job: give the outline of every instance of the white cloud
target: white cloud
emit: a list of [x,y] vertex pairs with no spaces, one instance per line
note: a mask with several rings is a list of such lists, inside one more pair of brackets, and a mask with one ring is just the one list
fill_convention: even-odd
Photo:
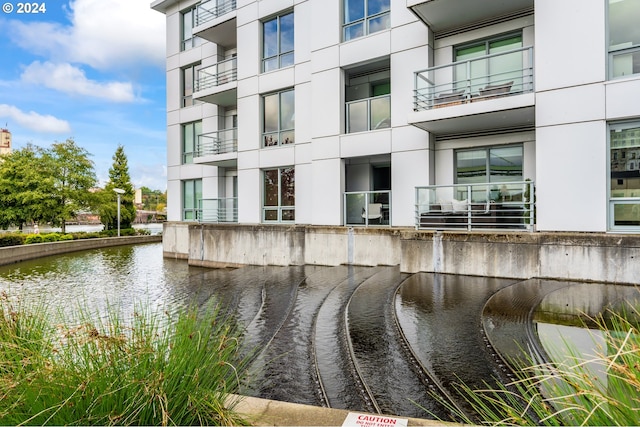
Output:
[[67,63],[60,63],[56,64],[49,62],[43,62],[36,61],[26,67],[21,77],[23,83],[42,85],[49,88],[73,95],[78,95],[94,97],[116,102],[131,102],[135,100],[132,83],[126,82],[101,82],[93,81],[87,78],[84,71]]
[[0,104],[0,117],[8,118],[15,121],[21,126],[36,132],[47,133],[69,133],[71,128],[68,122],[49,115],[42,115],[35,112],[34,111],[24,112],[17,107],[5,104]]
[[164,15],[151,9],[149,0],[70,0],[68,9],[71,25],[67,26],[56,23],[19,21],[11,21],[10,33],[13,41],[23,48],[53,59],[57,62],[83,63],[100,70],[112,70],[147,64],[162,66],[165,56],[165,19]]

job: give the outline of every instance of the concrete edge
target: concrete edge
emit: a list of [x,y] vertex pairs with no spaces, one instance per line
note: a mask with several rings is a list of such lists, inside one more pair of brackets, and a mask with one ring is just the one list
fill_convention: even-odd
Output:
[[0,248],[0,266],[11,264],[47,256],[57,255],[79,251],[134,244],[153,243],[162,241],[162,235],[142,235],[140,236],[129,236],[83,239],[43,243],[38,243],[26,245],[4,247]]
[[[228,402],[235,412],[242,416],[254,426],[342,426],[349,413],[361,413],[363,412],[313,406],[309,405],[278,401],[246,396],[230,395]],[[389,415],[394,418],[408,419],[408,426],[460,426],[460,424],[432,420]],[[378,414],[368,414],[382,416]]]

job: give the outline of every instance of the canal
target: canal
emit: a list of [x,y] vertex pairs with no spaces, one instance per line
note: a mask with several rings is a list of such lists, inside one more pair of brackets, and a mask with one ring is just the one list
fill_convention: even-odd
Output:
[[246,349],[258,349],[252,365],[252,379],[244,394],[291,402],[403,416],[448,418],[448,411],[433,397],[433,393],[449,398],[464,410],[464,404],[457,394],[456,383],[461,381],[475,388],[509,381],[513,376],[504,358],[519,357],[523,348],[534,358],[561,357],[555,345],[567,336],[586,353],[594,348],[593,332],[575,325],[581,314],[591,315],[639,298],[635,287],[565,282],[535,279],[526,281],[423,273],[402,274],[397,267],[319,266],[277,267],[248,266],[237,269],[210,269],[188,266],[185,261],[164,259],[160,243],[101,249],[29,261],[0,268],[0,291],[26,302],[45,303],[50,308],[70,315],[80,309],[104,316],[107,306],[116,307],[126,315],[138,304],[171,312],[190,304],[204,304],[214,297],[230,310],[244,327]]

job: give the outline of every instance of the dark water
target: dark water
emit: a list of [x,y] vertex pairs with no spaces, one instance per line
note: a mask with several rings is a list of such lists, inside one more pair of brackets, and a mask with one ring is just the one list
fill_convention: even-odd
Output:
[[473,386],[510,381],[511,372],[505,359],[517,359],[525,348],[532,357],[549,357],[536,332],[544,323],[574,318],[579,313],[617,306],[633,297],[634,288],[537,280],[522,281],[424,273],[402,274],[397,267],[317,266],[283,267],[245,267],[233,270],[216,270],[188,266],[186,262],[162,258],[161,243],[103,249],[45,258],[0,268],[0,288],[13,297],[46,302],[49,306],[72,314],[79,304],[92,312],[103,313],[108,304],[130,314],[137,304],[173,311],[188,304],[204,304],[214,297],[245,326],[245,346],[253,350],[252,381],[245,394],[292,402],[403,416],[449,419],[449,412],[433,396],[434,392],[466,410],[457,393],[456,384],[460,382]]

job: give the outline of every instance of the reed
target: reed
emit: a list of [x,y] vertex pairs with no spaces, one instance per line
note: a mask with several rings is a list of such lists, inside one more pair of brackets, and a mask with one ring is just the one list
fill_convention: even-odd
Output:
[[54,325],[42,307],[17,307],[5,297],[1,299],[0,330],[0,425],[238,425],[247,423],[233,411],[234,402],[228,396],[236,391],[245,377],[247,362],[240,355],[240,334],[231,319],[224,316],[218,306],[212,305],[200,310],[187,309],[171,314],[137,308],[131,320],[110,308],[105,319],[87,315],[87,310],[80,310],[77,317]]
[[[561,362],[532,365],[520,368],[517,380],[496,389],[477,390],[460,384],[459,390],[476,414],[472,416],[466,415],[452,407],[450,408],[464,423],[494,425],[548,425],[552,426],[573,425],[617,425],[628,426],[640,424],[640,334],[638,328],[639,311],[637,307],[630,307],[625,313],[611,313],[594,320],[604,337],[605,345],[598,345],[594,355],[590,356],[582,355],[566,343],[569,356]],[[595,370],[600,371],[601,375],[594,375]]]

